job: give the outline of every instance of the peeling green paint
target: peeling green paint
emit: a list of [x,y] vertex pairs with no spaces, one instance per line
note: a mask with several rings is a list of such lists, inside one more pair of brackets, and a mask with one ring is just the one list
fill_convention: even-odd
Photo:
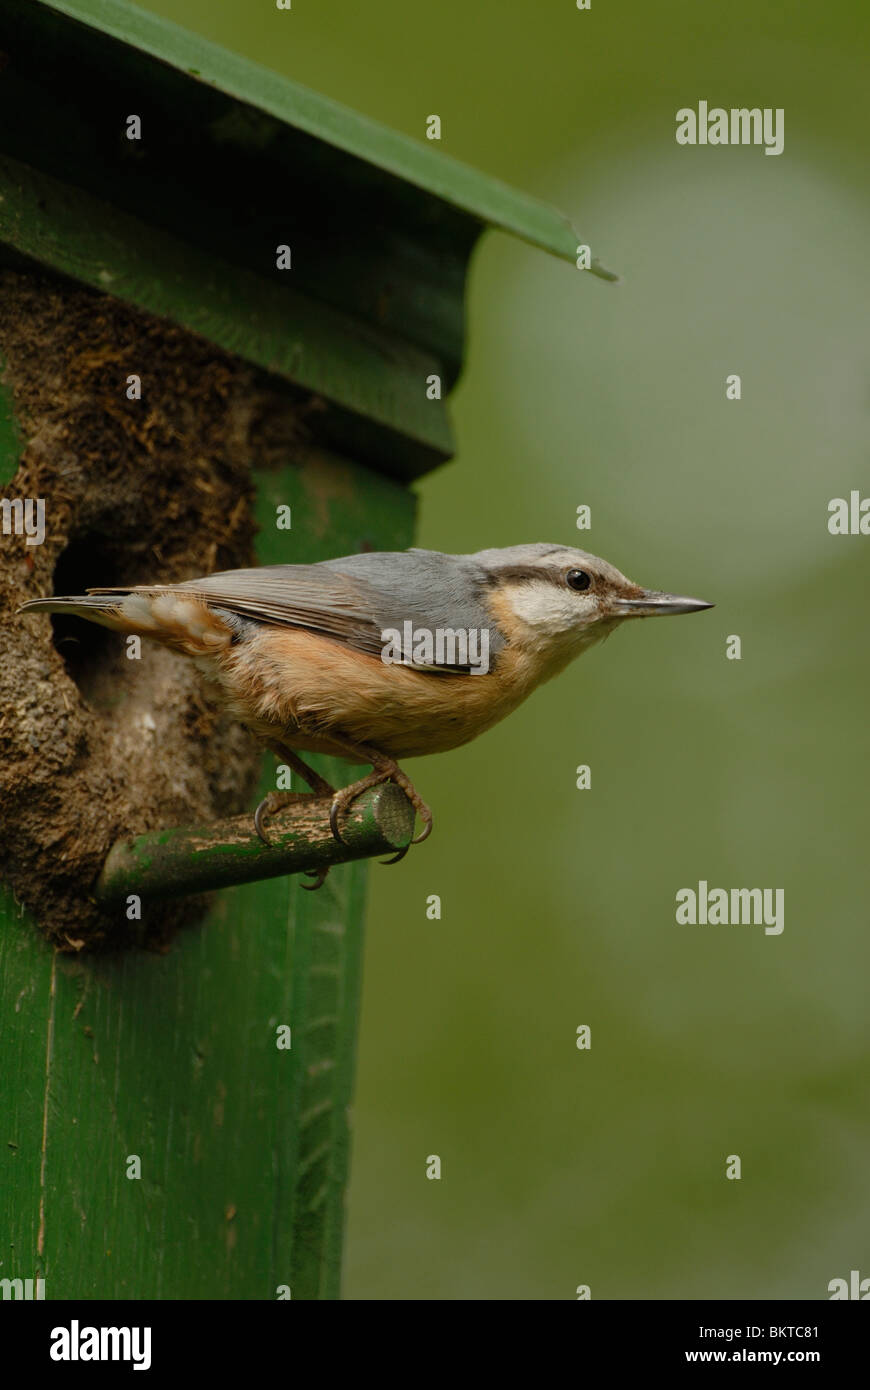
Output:
[[356,859],[394,852],[409,845],[414,827],[414,810],[399,789],[388,784],[364,793],[352,804],[342,822],[342,843],[333,838],[328,819],[330,800],[306,796],[270,820],[268,847],[257,837],[250,814],[200,828],[182,827],[117,843],[110,852],[94,891],[97,901],[114,903],[133,893],[145,898],[159,898],[212,890],[250,881],[330,867]]

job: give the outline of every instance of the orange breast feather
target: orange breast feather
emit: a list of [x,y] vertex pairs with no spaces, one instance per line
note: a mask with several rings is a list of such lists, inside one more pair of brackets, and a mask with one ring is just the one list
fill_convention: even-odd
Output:
[[341,752],[329,738],[330,730],[357,743],[368,743],[395,759],[443,751],[471,740],[515,708],[536,683],[534,673],[510,650],[501,653],[496,667],[482,676],[427,673],[397,664],[386,664],[376,657],[302,630],[265,625],[239,643],[216,654],[221,680],[234,712],[262,736],[282,741],[292,748],[329,753]]

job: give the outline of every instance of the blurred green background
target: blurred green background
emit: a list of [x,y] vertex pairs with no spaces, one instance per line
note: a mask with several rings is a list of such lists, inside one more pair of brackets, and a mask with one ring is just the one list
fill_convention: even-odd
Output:
[[[828,535],[828,500],[870,487],[866,448],[870,408],[866,58],[870,17],[851,0],[812,6],[595,0],[587,13],[568,0],[295,3],[289,12],[243,0],[166,0],[146,6],[418,139],[431,111],[443,117],[443,150],[561,207],[623,284],[608,286],[496,233],[481,242],[470,276],[468,365],[452,402],[459,456],[420,485],[420,544],[450,551],[541,540],[583,544],[644,583],[716,600],[712,614],[626,627],[475,745],[408,766],[436,814],[436,834],[397,868],[372,870],[344,1296],[351,1298],[500,1299],[572,1298],[581,1283],[597,1298],[825,1298],[831,1278],[870,1274],[868,1136],[868,538]],[[675,145],[675,110],[709,104],[785,108],[785,152]],[[674,893],[704,877],[711,885],[785,888],[785,928],[676,926]],[[727,374],[742,375],[743,400],[725,401]],[[592,532],[575,531],[577,504],[592,506]],[[577,764],[592,765],[592,789],[575,790]],[[426,895],[442,895],[442,920],[426,920]],[[742,637],[742,661],[725,660],[727,635]],[[426,1180],[426,1155],[439,1154],[443,1180]],[[743,1179],[725,1180],[729,1154],[741,1155]],[[592,1050],[577,1051],[575,1029],[590,1024]]]

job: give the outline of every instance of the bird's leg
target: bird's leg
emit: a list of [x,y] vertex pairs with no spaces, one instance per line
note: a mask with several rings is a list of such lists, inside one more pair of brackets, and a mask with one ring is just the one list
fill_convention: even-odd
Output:
[[[288,747],[271,741],[267,746],[289,766],[294,773],[305,781],[314,795],[335,796],[335,789]],[[301,796],[306,796],[310,794],[275,790],[266,795],[255,810],[254,823],[257,834],[264,844],[270,844],[263,824],[274,814]],[[319,870],[306,872],[317,881],[309,885],[302,885],[307,891],[313,891],[321,887],[329,871],[329,865]]]
[[[329,736],[330,742],[341,747],[344,753],[358,762],[369,762],[373,771],[365,777],[335,792],[330,811],[330,824],[335,839],[342,841],[339,825],[339,817],[364,790],[388,781],[392,782],[402,790],[424,822],[423,831],[410,842],[416,844],[426,839],[431,832],[433,819],[431,810],[419,795],[411,781],[395,761],[370,745],[353,743],[330,730]],[[396,863],[407,853],[407,846],[395,855],[384,863]]]
[[274,745],[279,755],[285,759],[291,770],[304,780],[315,795],[324,796],[335,794],[335,788],[306,763],[291,749],[280,745]]

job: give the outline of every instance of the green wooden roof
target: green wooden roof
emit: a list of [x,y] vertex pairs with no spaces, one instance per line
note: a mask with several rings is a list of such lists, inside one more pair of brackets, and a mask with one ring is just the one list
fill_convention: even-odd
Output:
[[[123,0],[42,0],[44,8],[66,15],[236,99],[248,107],[264,113],[447,202],[491,226],[498,227],[564,259],[574,261],[580,238],[562,213],[438,151],[429,144],[409,138],[245,58],[239,56]],[[596,264],[591,271],[609,280],[616,277]]]
[[[464,282],[471,249],[484,228],[494,225],[573,263],[580,237],[560,213],[442,154],[432,145],[403,136],[122,0],[1,0],[0,28],[0,254],[38,262],[179,322],[333,405],[329,426],[385,470],[411,476],[449,456],[451,444],[444,406],[426,400],[420,381],[437,372],[448,390],[460,370],[464,345]],[[293,270],[277,270],[274,250],[283,243],[292,247]],[[142,141],[124,138],[129,113],[142,118]],[[616,278],[594,262],[593,274]]]

